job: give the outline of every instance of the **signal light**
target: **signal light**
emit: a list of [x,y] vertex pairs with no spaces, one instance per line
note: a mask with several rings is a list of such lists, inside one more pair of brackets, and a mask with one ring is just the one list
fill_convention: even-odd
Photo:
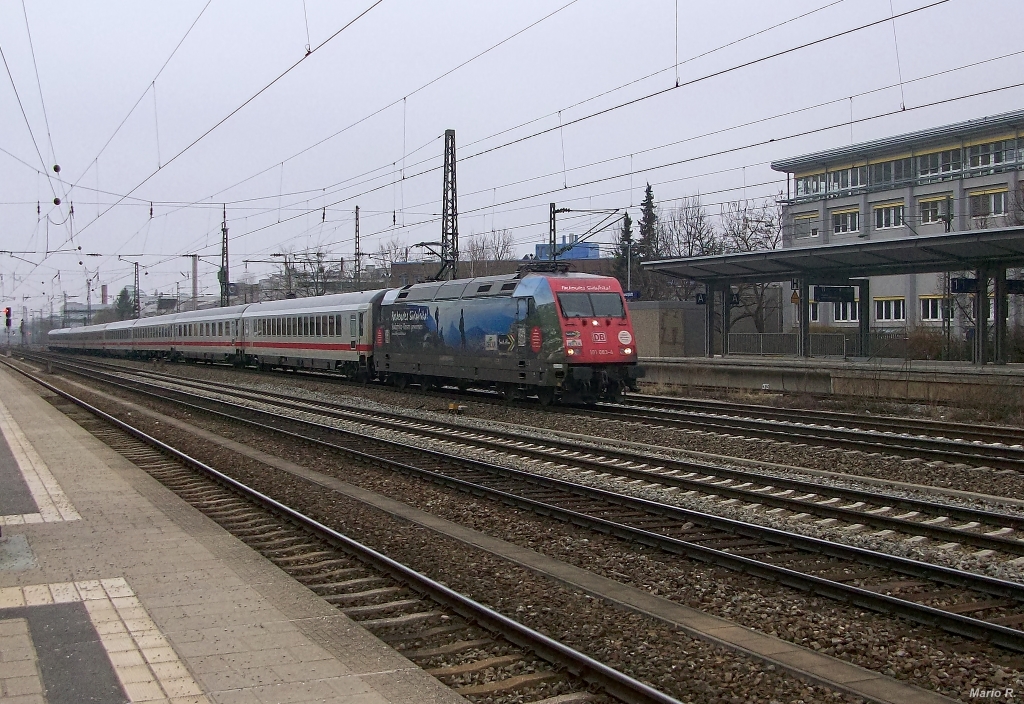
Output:
[[9,306],[4,308],[5,318],[5,327],[9,329],[12,325],[12,310]]

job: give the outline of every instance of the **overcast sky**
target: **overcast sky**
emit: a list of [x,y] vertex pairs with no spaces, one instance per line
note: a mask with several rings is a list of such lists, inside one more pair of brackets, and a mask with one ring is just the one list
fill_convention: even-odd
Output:
[[[713,214],[725,200],[767,197],[785,188],[783,178],[767,166],[774,159],[1022,108],[1024,66],[1024,36],[1018,31],[1020,0],[750,0],[613,2],[605,0],[426,2],[411,0],[96,2],[0,1],[0,208],[0,264],[3,304],[39,310],[64,293],[85,302],[86,280],[109,285],[112,294],[132,281],[133,267],[118,256],[143,264],[145,292],[190,290],[188,254],[201,254],[200,288],[215,294],[222,204],[227,204],[232,280],[269,274],[271,253],[322,246],[351,262],[353,250],[353,208],[360,205],[363,252],[394,238],[408,245],[439,238],[444,129],[457,131],[460,237],[509,228],[524,255],[547,238],[548,202],[580,209],[630,208],[635,219],[647,180],[663,208],[697,192]],[[594,216],[563,215],[560,233],[583,232]]]

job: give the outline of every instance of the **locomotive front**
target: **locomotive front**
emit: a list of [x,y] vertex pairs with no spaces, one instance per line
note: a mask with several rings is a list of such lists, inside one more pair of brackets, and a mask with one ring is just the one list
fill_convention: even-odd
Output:
[[625,388],[636,390],[637,379],[643,376],[643,369],[638,365],[636,343],[630,318],[618,280],[611,277],[567,274],[544,277],[557,319],[557,335],[548,358],[559,386],[563,402],[591,402],[595,400],[619,400]]

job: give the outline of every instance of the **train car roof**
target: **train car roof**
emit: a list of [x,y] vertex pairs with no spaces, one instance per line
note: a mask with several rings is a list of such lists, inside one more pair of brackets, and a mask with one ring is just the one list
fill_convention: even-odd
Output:
[[211,318],[217,319],[224,318],[232,318],[241,316],[248,307],[255,304],[248,303],[231,306],[207,308],[191,311],[168,314],[151,318],[146,318],[142,320],[154,321],[160,319],[156,324],[187,322],[197,319],[207,320]]
[[521,282],[532,280],[552,278],[569,278],[580,279],[607,278],[600,275],[584,273],[549,272],[538,271],[534,272],[522,272],[444,281],[437,281],[414,284],[389,291],[383,301],[384,306],[398,302],[405,303],[499,296],[512,296]]
[[263,302],[249,305],[244,312],[244,317],[255,317],[263,315],[285,315],[289,313],[304,313],[312,311],[326,311],[335,309],[339,307],[371,304],[384,295],[387,289],[377,289],[365,291],[345,293],[311,297],[279,300]]

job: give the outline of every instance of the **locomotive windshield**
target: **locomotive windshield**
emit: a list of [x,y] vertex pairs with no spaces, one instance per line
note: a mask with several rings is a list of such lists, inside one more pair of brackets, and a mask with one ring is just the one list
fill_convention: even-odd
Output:
[[570,318],[577,317],[625,317],[622,299],[618,293],[558,293],[558,299],[564,317]]

